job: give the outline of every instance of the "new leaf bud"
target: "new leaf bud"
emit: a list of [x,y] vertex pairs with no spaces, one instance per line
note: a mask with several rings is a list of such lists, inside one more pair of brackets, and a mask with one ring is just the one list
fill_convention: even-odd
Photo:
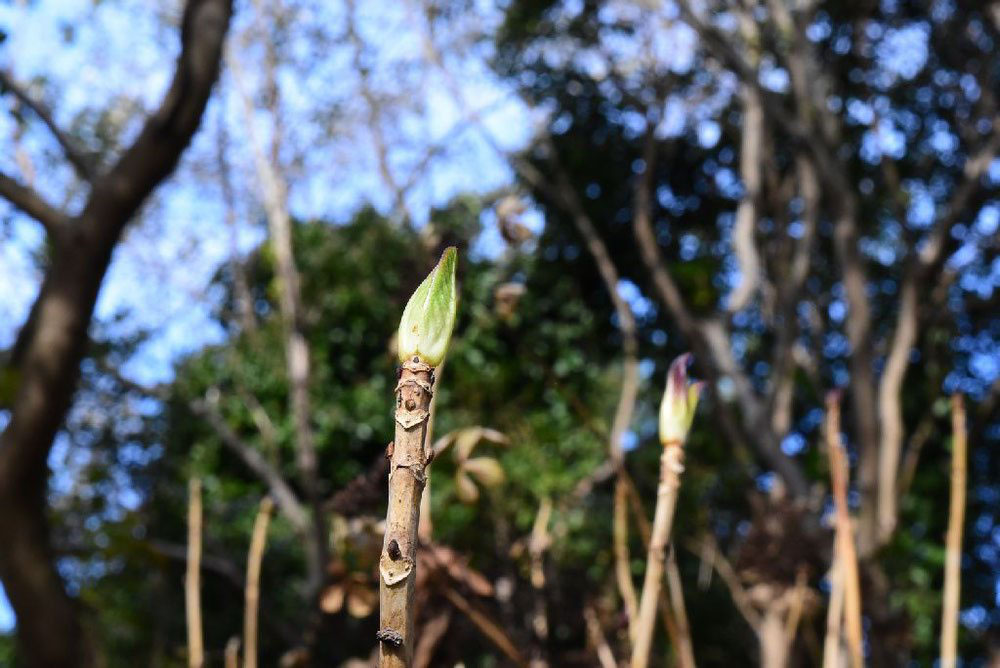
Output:
[[676,358],[669,367],[667,383],[660,408],[659,419],[659,436],[662,444],[683,443],[686,439],[693,420],[703,383],[699,382],[690,383],[687,376],[687,366],[691,359],[691,354],[687,353]]
[[433,367],[440,364],[446,354],[456,319],[457,295],[455,275],[457,251],[453,246],[445,250],[436,266],[411,297],[404,310],[398,332],[397,342],[399,361],[403,362],[416,356],[423,362]]

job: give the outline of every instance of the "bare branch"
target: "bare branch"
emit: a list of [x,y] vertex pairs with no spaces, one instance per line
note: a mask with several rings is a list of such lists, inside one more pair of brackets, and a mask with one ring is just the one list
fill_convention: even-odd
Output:
[[9,70],[0,70],[0,90],[6,88],[23,104],[32,110],[49,130],[60,146],[66,158],[71,164],[79,176],[86,181],[92,181],[94,177],[92,162],[67,134],[60,129],[55,121],[51,110],[43,103],[32,96],[24,85],[18,82]]
[[878,392],[879,419],[882,427],[879,446],[878,479],[878,538],[881,545],[891,537],[898,519],[898,493],[895,485],[900,475],[899,466],[904,436],[904,425],[902,411],[902,387],[913,346],[916,342],[920,321],[919,286],[924,285],[935,268],[943,265],[945,241],[956,223],[967,210],[974,193],[981,188],[981,178],[1000,148],[1000,118],[995,121],[996,130],[984,147],[966,162],[961,183],[956,187],[949,203],[943,208],[922,248],[909,259],[901,284],[899,310]]
[[616,582],[621,596],[626,607],[630,636],[634,634],[634,625],[638,612],[638,601],[631,572],[628,545],[628,518],[625,491],[620,473],[623,469],[624,454],[622,440],[632,418],[638,390],[638,345],[635,319],[631,307],[618,290],[620,274],[593,223],[579,199],[560,162],[550,136],[546,136],[546,143],[551,155],[556,178],[555,185],[548,182],[533,165],[517,157],[514,162],[516,169],[530,182],[553,198],[555,202],[566,210],[584,241],[594,261],[616,313],[622,338],[623,368],[619,398],[609,436],[609,457],[619,472],[614,498],[613,531]]
[[759,614],[753,606],[747,593],[730,563],[721,553],[714,539],[710,535],[706,535],[700,543],[693,541],[686,542],[686,546],[692,553],[697,554],[708,560],[725,584],[738,610],[748,624],[756,633],[760,627],[761,619]]
[[[740,176],[745,190],[737,207],[732,235],[732,242],[740,272],[740,282],[730,294],[727,307],[728,313],[735,313],[746,307],[757,290],[761,272],[761,263],[754,236],[758,213],[758,203],[761,192],[762,171],[761,157],[764,129],[764,116],[759,93],[754,86],[744,84],[742,89],[743,109],[743,124],[740,153]],[[759,37],[755,22],[748,12],[744,10],[739,12],[744,37],[754,62],[759,61]]]
[[993,119],[993,131],[990,137],[976,154],[967,159],[963,169],[963,179],[954,189],[952,197],[947,204],[939,213],[930,234],[919,253],[919,259],[922,271],[929,272],[942,263],[944,259],[945,242],[954,227],[967,211],[972,198],[981,187],[981,179],[1000,150],[1000,115]]
[[[230,52],[227,58],[242,102],[257,175],[262,187],[264,204],[279,282],[279,307],[283,328],[286,369],[290,388],[289,402],[294,424],[298,473],[312,512],[313,537],[307,563],[310,592],[318,593],[322,583],[327,547],[325,521],[323,516],[315,441],[311,420],[311,403],[309,389],[311,371],[310,350],[305,336],[300,276],[294,255],[291,216],[288,207],[288,185],[277,162],[283,125],[279,105],[279,89],[276,82],[277,55],[273,52],[273,44],[268,40],[267,58],[267,75],[271,89],[269,97],[272,120],[272,145],[269,159],[254,128],[254,112],[249,94],[245,87],[241,62]],[[258,5],[255,18],[259,26],[265,22],[262,10]]]
[[803,234],[796,244],[790,262],[789,279],[779,285],[779,300],[783,315],[772,357],[772,366],[775,370],[773,384],[768,393],[770,405],[771,426],[775,434],[783,435],[787,433],[792,421],[792,403],[794,392],[794,373],[796,366],[802,367],[808,358],[807,351],[796,341],[799,331],[796,311],[802,290],[810,271],[813,247],[818,225],[820,206],[820,189],[816,172],[811,162],[799,155],[796,160],[796,172],[804,208],[802,215]]
[[549,665],[544,656],[544,649],[549,639],[549,625],[545,593],[546,582],[545,571],[545,552],[552,542],[549,532],[549,527],[553,506],[550,497],[544,497],[539,506],[528,543],[528,550],[531,560],[530,580],[534,591],[532,618],[532,628],[536,636],[537,646],[534,650],[533,665],[544,666]]
[[50,204],[35,190],[0,172],[0,195],[11,203],[15,207],[41,224],[52,238],[58,238],[67,224],[68,218],[62,211]]
[[827,610],[826,626],[823,655],[823,668],[839,668],[842,664],[839,658],[841,643],[844,601],[845,597],[844,570],[842,566],[842,560],[837,553],[835,545],[833,560],[828,576],[831,588]]
[[295,493],[279,471],[268,463],[256,448],[242,440],[227,424],[213,403],[202,399],[189,401],[189,407],[195,414],[204,419],[215,432],[224,446],[239,457],[241,461],[263,481],[267,484],[276,504],[281,511],[300,532],[306,533],[309,526],[308,515]]
[[584,608],[584,617],[588,635],[597,655],[601,668],[616,668],[617,664],[612,651],[601,628],[600,622],[594,609],[591,604],[586,604]]
[[257,653],[258,616],[260,597],[260,571],[267,538],[267,531],[274,505],[270,497],[265,497],[261,502],[254,522],[248,556],[246,576],[243,636],[244,658],[243,668],[257,668]]
[[523,668],[529,665],[502,626],[495,621],[488,615],[469,601],[455,589],[448,585],[444,585],[441,590],[444,595],[458,610],[464,614],[483,635],[499,649],[516,665]]
[[430,668],[435,650],[446,635],[452,618],[452,612],[451,608],[445,608],[421,624],[418,641],[414,653],[413,668]]
[[352,63],[360,78],[360,91],[368,110],[368,127],[370,131],[376,155],[379,173],[386,187],[391,191],[393,198],[393,213],[401,214],[407,224],[412,224],[412,218],[406,206],[405,191],[400,185],[393,174],[389,161],[387,141],[385,137],[381,110],[382,106],[372,88],[369,69],[362,60],[363,44],[357,32],[354,0],[348,0],[346,4],[348,16],[347,25],[347,36],[353,47],[353,56]]

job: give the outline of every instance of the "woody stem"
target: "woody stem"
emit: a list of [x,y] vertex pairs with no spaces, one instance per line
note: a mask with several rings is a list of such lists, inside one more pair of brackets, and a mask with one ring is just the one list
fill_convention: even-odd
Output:
[[683,470],[684,452],[681,442],[670,442],[665,445],[661,460],[660,478],[644,582],[642,590],[636,627],[636,637],[631,664],[632,668],[644,668],[648,665],[652,643],[657,604],[663,580],[665,562],[680,483],[680,474]]
[[398,668],[411,666],[414,644],[414,613],[413,608],[420,502],[426,479],[425,469],[430,460],[424,445],[435,370],[415,357],[402,364],[396,390],[395,437],[390,459],[389,496],[383,547],[380,563],[380,591],[379,664],[380,668]]

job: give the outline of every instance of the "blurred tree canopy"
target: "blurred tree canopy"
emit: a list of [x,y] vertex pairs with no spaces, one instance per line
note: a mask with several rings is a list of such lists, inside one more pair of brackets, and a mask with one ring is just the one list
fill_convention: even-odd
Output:
[[[930,664],[938,657],[952,436],[947,394],[968,397],[970,457],[962,580],[960,655],[967,665],[986,665],[1000,645],[1000,526],[998,248],[1000,153],[1000,4],[949,2],[623,2],[558,1],[357,3],[257,2],[237,7],[221,82],[175,181],[146,205],[122,245],[126,249],[205,245],[139,272],[151,303],[168,281],[205,280],[169,321],[134,326],[132,312],[97,312],[82,357],[76,394],[45,445],[50,473],[30,479],[44,509],[50,555],[100,666],[187,664],[184,592],[189,479],[202,480],[205,512],[201,602],[207,663],[221,666],[230,638],[241,638],[247,546],[262,497],[277,504],[263,562],[259,651],[261,665],[349,665],[370,660],[377,629],[377,580],[395,369],[394,335],[405,301],[446,245],[460,247],[459,325],[436,389],[433,428],[436,445],[418,569],[418,665],[598,665],[601,646],[625,660],[629,631],[616,564],[639,583],[645,568],[643,534],[657,496],[656,413],[669,360],[690,349],[709,387],[690,439],[673,540],[695,656],[702,666],[752,665],[770,655],[762,618],[801,616],[786,642],[787,666],[821,663],[832,550],[829,468],[821,431],[825,393],[842,387],[869,661],[875,666]],[[72,247],[25,193],[35,186],[83,222],[88,203],[106,196],[90,172],[112,171],[144,109],[142,95],[85,108],[60,130],[36,99],[61,103],[54,86],[20,84],[12,71],[0,70],[11,158],[0,161],[5,243],[25,245],[38,276],[56,274]],[[0,425],[17,424],[17,390],[31,373],[18,347],[33,334],[25,311],[0,362]],[[312,499],[287,350],[297,331],[308,347],[308,438],[316,447],[318,491]],[[164,331],[183,341],[162,381],[140,382],[133,371]],[[40,665],[36,652],[0,634],[0,665]],[[653,662],[677,661],[675,610],[656,639]],[[14,599],[19,631],[45,617]],[[211,218],[210,233],[170,227],[172,220]],[[153,26],[180,24],[182,45],[192,26],[153,11]],[[33,185],[31,153],[41,165],[62,164]],[[324,558],[319,589],[309,581],[312,555]],[[281,257],[282,220],[290,233],[292,258]],[[45,234],[24,233],[27,216],[42,220]],[[501,163],[499,184],[483,164]],[[19,574],[0,570],[6,589]]]

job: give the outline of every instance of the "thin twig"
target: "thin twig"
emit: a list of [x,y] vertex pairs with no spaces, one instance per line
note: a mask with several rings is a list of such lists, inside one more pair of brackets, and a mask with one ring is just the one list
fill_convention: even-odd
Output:
[[18,209],[40,223],[49,235],[55,238],[59,237],[69,218],[59,209],[45,200],[37,191],[20,183],[12,177],[0,172],[0,195]]
[[[626,484],[629,500],[629,505],[634,516],[644,549],[648,551],[651,539],[652,527],[647,517],[637,490],[630,476],[625,473],[623,477]],[[659,611],[663,621],[664,629],[670,641],[671,647],[677,648],[682,646],[683,642],[679,626],[671,606],[671,582],[668,576],[666,591],[661,594],[659,605]]]
[[614,655],[604,635],[598,618],[593,606],[588,603],[585,605],[583,613],[589,639],[594,648],[601,666],[601,668],[617,668],[617,664],[615,660]]
[[664,574],[664,567],[680,484],[680,474],[683,470],[684,453],[683,444],[679,442],[669,442],[664,445],[661,459],[660,476],[650,544],[647,557],[646,572],[640,602],[639,616],[636,623],[637,629],[631,664],[633,668],[647,668],[651,651],[656,611]]
[[[755,238],[755,233],[761,189],[762,173],[761,157],[764,131],[764,115],[759,95],[753,86],[744,84],[741,93],[743,104],[743,124],[740,151],[740,177],[743,183],[744,192],[736,210],[732,238],[733,249],[739,266],[740,281],[730,293],[727,309],[730,313],[736,313],[747,306],[759,287],[761,271],[761,261]],[[751,66],[755,68],[760,58],[756,22],[745,9],[739,12],[747,48],[751,58]]]
[[706,535],[699,544],[691,540],[685,546],[692,552],[708,560],[725,584],[738,611],[751,628],[757,633],[761,623],[760,615],[753,606],[733,567],[720,551],[714,540],[710,535]]
[[669,548],[666,564],[666,580],[671,609],[676,620],[678,638],[675,647],[678,665],[682,668],[696,668],[688,618],[684,601],[682,582],[676,560],[676,550]]
[[233,636],[228,641],[225,647],[224,658],[224,662],[225,668],[239,668],[239,656],[240,640],[238,636]]
[[420,635],[415,648],[413,664],[413,668],[429,668],[432,664],[434,652],[447,633],[451,621],[452,613],[451,608],[445,608],[420,625]]
[[441,591],[449,601],[473,623],[479,631],[499,649],[513,662],[518,666],[527,667],[527,662],[504,629],[486,614],[473,605],[455,589],[449,586],[444,586]]
[[246,576],[244,620],[243,632],[244,656],[244,668],[257,668],[257,659],[258,614],[260,595],[260,572],[267,536],[268,525],[274,508],[274,502],[266,496],[261,502],[253,527],[248,557]]
[[840,436],[840,417],[839,392],[830,392],[826,401],[827,412],[826,435],[837,524],[836,539],[844,577],[845,627],[852,668],[861,668],[863,664],[863,642],[860,592],[857,557],[854,540],[852,523],[849,513],[847,493],[849,483],[847,462]]
[[80,177],[87,182],[92,181],[94,177],[94,171],[91,166],[91,162],[75,144],[75,142],[56,124],[52,111],[45,104],[31,95],[27,88],[17,81],[9,71],[0,70],[0,86],[5,87],[23,104],[32,110],[49,130],[62,149],[65,156]]
[[793,647],[799,624],[804,610],[807,589],[807,572],[804,567],[800,567],[797,571],[796,576],[796,581],[788,614],[786,618],[785,631],[786,655],[790,652]]
[[200,592],[200,563],[202,547],[202,490],[200,478],[192,478],[189,483],[188,524],[187,566],[185,578],[185,603],[187,627],[188,662],[189,668],[202,668],[204,664],[204,652]]
[[826,630],[823,655],[823,668],[840,668],[840,662],[839,655],[840,651],[845,589],[844,584],[844,572],[837,542],[834,543],[834,557],[829,573],[830,589],[830,598],[827,611]]
[[550,497],[544,497],[539,506],[533,526],[528,546],[531,563],[530,579],[534,594],[534,608],[532,612],[532,626],[537,642],[532,663],[533,668],[548,665],[547,661],[543,658],[549,635],[549,625],[545,592],[546,581],[545,572],[545,552],[551,543],[549,528],[553,507]]
[[966,414],[961,394],[953,394],[951,401],[953,439],[952,444],[951,485],[949,519],[946,538],[945,575],[943,599],[941,640],[941,668],[952,668],[956,667],[958,625],[961,579],[960,569],[963,528],[966,500],[966,471],[967,447]]

